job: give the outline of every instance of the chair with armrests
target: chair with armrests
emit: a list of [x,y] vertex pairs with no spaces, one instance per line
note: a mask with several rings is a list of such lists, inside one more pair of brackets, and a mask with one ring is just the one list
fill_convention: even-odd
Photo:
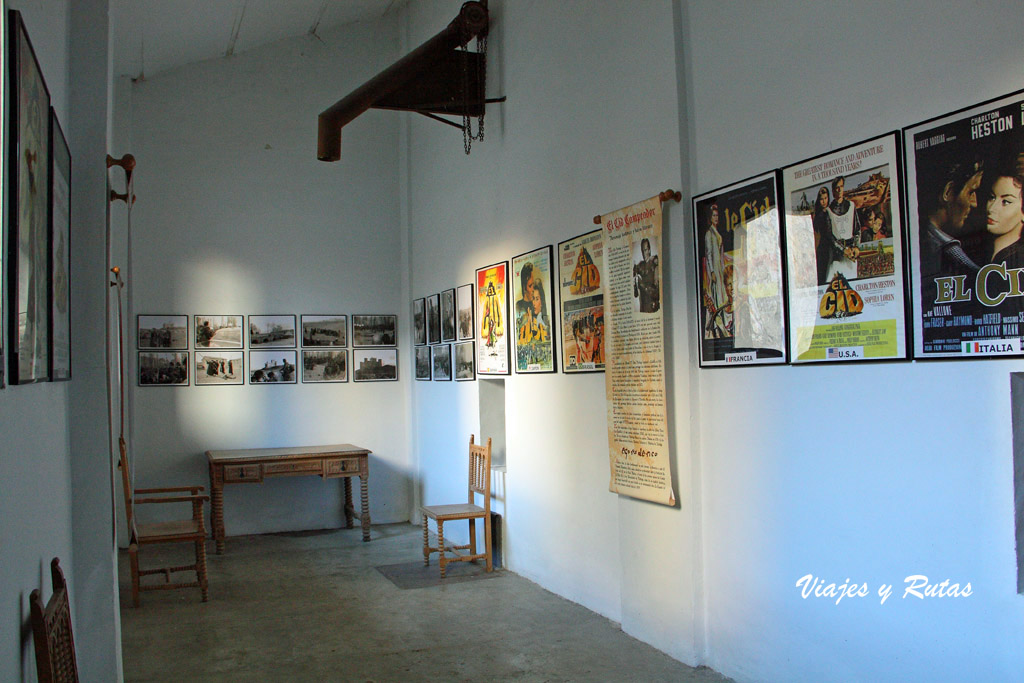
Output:
[[[446,574],[446,566],[448,562],[486,560],[486,571],[490,573],[493,569],[491,542],[492,532],[490,511],[491,485],[491,439],[488,438],[486,446],[474,445],[474,438],[471,434],[469,444],[468,503],[425,506],[421,508],[424,543],[423,548],[424,564],[429,566],[430,552],[437,552],[439,556],[440,575],[443,579]],[[469,543],[465,545],[450,545],[446,547],[443,528],[445,521],[469,520]],[[483,519],[485,536],[483,552],[477,553],[476,536],[476,519]],[[430,546],[428,523],[429,518],[435,520],[437,531],[437,547]],[[482,506],[475,504],[475,494],[482,495]],[[446,550],[451,550],[452,556],[446,555]],[[469,550],[460,554],[459,550]]]
[[34,589],[30,595],[30,609],[35,648],[38,678],[41,683],[77,683],[79,679],[73,639],[69,597],[65,578],[59,564],[59,558],[52,558],[51,569],[53,595],[44,607],[39,589]]
[[[130,534],[128,549],[129,553],[132,585],[132,600],[135,607],[140,605],[139,591],[187,588],[200,588],[203,603],[208,600],[208,588],[205,544],[206,534],[203,505],[210,497],[202,494],[204,486],[192,486],[134,489],[130,473],[125,442],[123,438],[119,440],[121,470],[127,521]],[[190,565],[172,566],[156,569],[140,569],[138,555],[140,547],[151,544],[184,543],[194,543],[195,563]],[[185,503],[191,504],[191,518],[180,520],[141,524],[136,521],[134,511],[135,505]],[[196,574],[196,582],[171,582],[171,573],[193,570]],[[164,583],[142,585],[141,577],[150,575],[164,575]]]

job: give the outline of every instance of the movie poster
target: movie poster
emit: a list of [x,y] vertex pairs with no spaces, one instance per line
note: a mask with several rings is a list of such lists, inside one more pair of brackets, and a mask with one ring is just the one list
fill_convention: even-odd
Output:
[[693,201],[693,214],[697,270],[698,322],[700,333],[700,366],[785,363],[786,355],[780,215],[778,205],[776,176],[774,172],[695,197]]
[[788,285],[788,309],[790,358],[793,363],[896,359],[907,358],[904,234],[901,207],[899,134],[891,133],[783,169]]
[[671,506],[675,504],[670,468],[670,454],[666,413],[666,391],[664,353],[664,297],[662,265],[662,215],[660,198],[656,197],[602,216],[606,283],[608,350],[605,378],[607,422],[611,476],[609,491]]
[[509,375],[509,334],[507,287],[508,261],[504,261],[494,265],[479,269],[476,272],[478,337],[477,350],[477,373],[487,375]]
[[1024,182],[1024,91],[1016,93],[907,128],[903,133],[907,160],[907,189],[913,273],[915,356],[919,358],[1000,356],[1021,354],[1021,328],[1024,321],[1024,245],[1021,240],[1024,212],[1021,189]]
[[515,367],[517,374],[556,372],[555,344],[555,329],[552,323],[553,299],[552,250],[551,245],[514,257],[512,261],[512,284],[515,331]]
[[561,300],[563,372],[568,373],[603,371],[605,367],[605,354],[604,291],[601,275],[603,268],[603,235],[601,229],[559,243],[558,248],[559,286]]

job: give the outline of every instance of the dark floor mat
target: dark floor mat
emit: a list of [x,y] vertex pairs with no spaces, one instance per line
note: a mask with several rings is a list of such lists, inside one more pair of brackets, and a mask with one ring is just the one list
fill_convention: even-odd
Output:
[[496,577],[502,575],[498,569],[488,574],[483,565],[467,562],[449,563],[446,568],[446,577],[442,580],[436,560],[432,560],[430,566],[425,566],[422,561],[407,563],[379,566],[375,568],[396,586],[401,589],[413,589],[471,581]]

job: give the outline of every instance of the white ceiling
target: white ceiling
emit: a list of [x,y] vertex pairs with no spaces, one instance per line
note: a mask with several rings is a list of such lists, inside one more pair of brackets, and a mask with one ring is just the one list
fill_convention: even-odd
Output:
[[115,76],[148,77],[177,66],[241,52],[256,46],[286,38],[324,31],[344,24],[378,18],[404,4],[407,0],[110,0],[110,13],[114,34],[113,55]]

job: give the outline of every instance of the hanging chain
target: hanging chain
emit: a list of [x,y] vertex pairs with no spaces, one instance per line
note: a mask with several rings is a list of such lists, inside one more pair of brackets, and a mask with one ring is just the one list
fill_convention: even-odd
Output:
[[477,52],[480,56],[477,73],[480,87],[480,113],[478,117],[478,132],[474,135],[471,128],[472,121],[469,112],[469,79],[468,74],[469,68],[468,64],[469,60],[468,43],[465,47],[466,57],[464,62],[463,77],[464,84],[463,92],[466,99],[464,103],[463,124],[464,149],[466,156],[470,154],[473,140],[484,141],[484,128],[486,87],[487,35],[479,35],[477,39]]

